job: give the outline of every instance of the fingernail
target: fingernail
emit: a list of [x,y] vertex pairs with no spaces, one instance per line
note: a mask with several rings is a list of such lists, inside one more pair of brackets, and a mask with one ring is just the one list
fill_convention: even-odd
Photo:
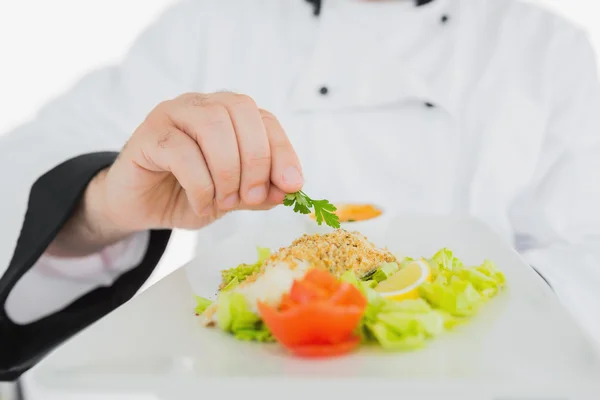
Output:
[[298,185],[303,183],[303,178],[300,172],[297,168],[291,166],[287,168],[286,168],[283,173],[283,179],[285,183],[292,185]]
[[239,197],[237,193],[234,193],[225,198],[222,203],[222,207],[226,209],[231,209],[237,206],[239,202]]
[[253,187],[248,191],[247,196],[247,201],[252,204],[258,204],[262,203],[265,199],[267,195],[267,193],[265,185],[260,185]]

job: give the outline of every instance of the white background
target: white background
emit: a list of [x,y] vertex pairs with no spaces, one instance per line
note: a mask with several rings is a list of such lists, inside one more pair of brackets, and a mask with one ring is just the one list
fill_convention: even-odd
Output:
[[[177,0],[0,0],[0,134],[6,132],[25,120],[34,116],[39,107],[66,89],[87,71],[119,60],[145,26],[160,15],[162,11]],[[559,12],[588,30],[600,55],[600,4],[594,0],[530,0]]]
[[[26,120],[33,117],[38,108],[71,86],[84,74],[92,69],[118,62],[144,27],[158,17],[163,10],[177,0],[0,0],[0,134],[7,132]],[[560,13],[588,31],[600,57],[600,3],[594,0],[530,0]],[[33,387],[27,387],[30,398],[38,400]],[[48,399],[48,394],[39,394],[41,399]],[[181,262],[172,262],[169,270]]]

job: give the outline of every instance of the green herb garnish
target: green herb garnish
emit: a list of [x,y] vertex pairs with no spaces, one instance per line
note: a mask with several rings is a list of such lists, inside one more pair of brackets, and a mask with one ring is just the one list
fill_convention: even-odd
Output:
[[321,226],[324,221],[326,225],[336,229],[340,227],[339,217],[334,212],[338,209],[327,200],[314,200],[309,197],[302,191],[299,191],[294,193],[286,194],[283,204],[286,206],[294,206],[294,211],[303,214],[309,214],[311,213],[310,209],[313,208],[317,224]]

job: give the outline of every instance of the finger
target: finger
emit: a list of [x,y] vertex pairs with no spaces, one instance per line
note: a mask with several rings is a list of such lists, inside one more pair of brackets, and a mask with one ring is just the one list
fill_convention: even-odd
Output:
[[271,181],[280,189],[286,193],[292,193],[301,189],[304,182],[301,166],[298,157],[282,127],[276,117],[268,111],[260,110],[261,115],[267,134],[269,141],[271,156]]
[[171,172],[185,191],[191,208],[199,216],[206,214],[212,208],[215,189],[211,175],[197,143],[187,135],[173,127],[169,127],[154,135],[145,135],[142,145],[143,153],[148,159],[149,164],[155,166],[155,170]]
[[239,205],[239,195],[241,168],[237,137],[229,113],[226,107],[202,95],[200,99],[193,97],[183,98],[184,103],[173,108],[170,113],[173,123],[197,142],[210,172],[215,188],[215,197],[218,207],[223,210],[231,210]]
[[255,210],[268,210],[282,204],[286,193],[281,190],[274,185],[271,185],[269,192],[265,200],[262,204],[254,206],[244,206],[244,209]]
[[280,205],[282,204],[285,197],[286,193],[274,185],[271,185],[267,198],[263,204],[270,207]]
[[240,158],[241,168],[240,197],[244,203],[250,205],[259,205],[266,199],[269,191],[271,163],[269,140],[257,105],[249,96],[231,93],[216,93],[212,98],[226,107],[232,122],[237,140]]

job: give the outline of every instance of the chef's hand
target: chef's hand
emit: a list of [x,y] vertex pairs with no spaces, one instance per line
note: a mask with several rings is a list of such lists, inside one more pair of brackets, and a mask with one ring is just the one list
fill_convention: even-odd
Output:
[[284,195],[301,189],[303,181],[299,160],[284,131],[275,117],[267,111],[259,109],[253,100],[247,96],[232,93],[194,94],[184,95],[158,105],[135,131],[112,166],[98,174],[88,187],[80,208],[58,236],[48,250],[50,254],[72,256],[89,254],[136,231],[165,228],[197,229],[206,226],[229,211],[241,209],[269,209],[282,202]]

